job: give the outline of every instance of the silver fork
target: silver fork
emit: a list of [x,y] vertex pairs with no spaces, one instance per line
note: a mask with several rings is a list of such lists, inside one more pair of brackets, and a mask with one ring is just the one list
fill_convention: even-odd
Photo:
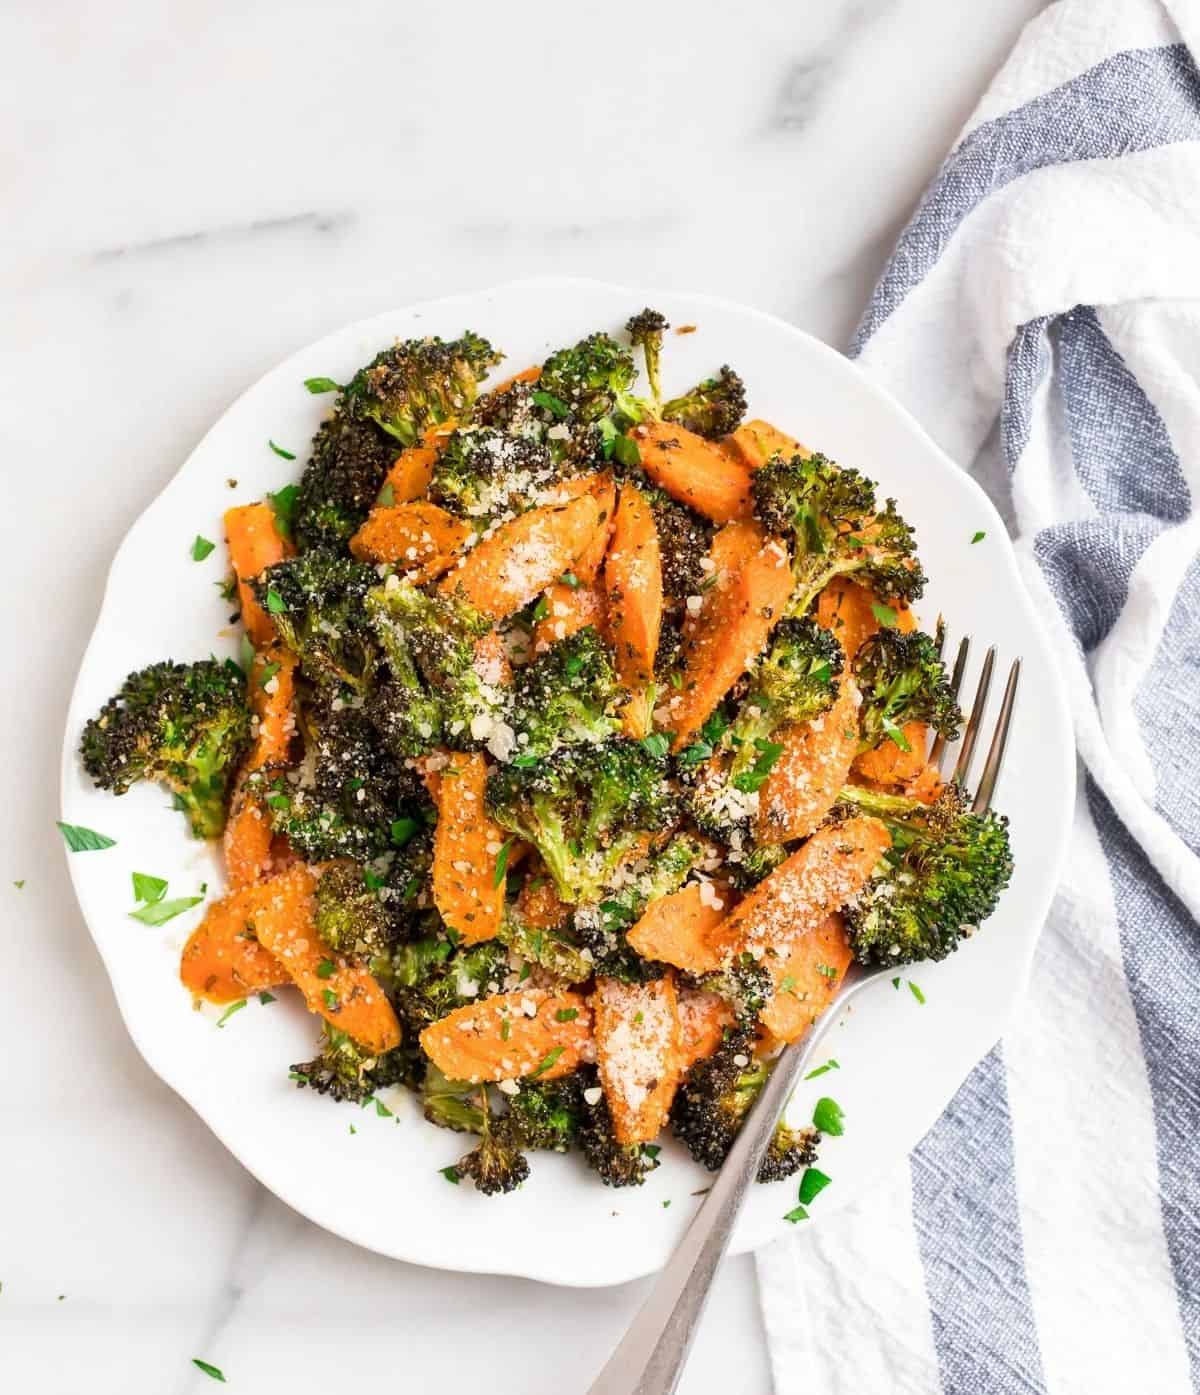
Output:
[[[626,1334],[588,1391],[588,1395],[669,1395],[676,1390],[718,1266],[725,1253],[747,1191],[791,1093],[817,1051],[827,1029],[850,1000],[880,978],[893,973],[886,965],[865,970],[854,966],[844,976],[837,995],[806,1037],[784,1049],[698,1212]],[[1019,658],[1012,664],[981,778],[971,806],[977,814],[989,809],[1003,760],[1019,679]],[[965,787],[983,721],[995,662],[995,648],[988,648],[971,708],[951,778]],[[956,697],[964,677],[970,641],[961,640],[951,680]],[[940,736],[930,750],[931,763],[942,763],[947,743]]]

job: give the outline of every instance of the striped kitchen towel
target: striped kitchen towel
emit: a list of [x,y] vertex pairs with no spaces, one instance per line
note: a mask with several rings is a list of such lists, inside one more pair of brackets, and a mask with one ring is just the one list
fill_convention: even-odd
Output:
[[906,1165],[853,1207],[760,1252],[758,1270],[777,1395],[1035,1395],[1178,1395],[1200,1387],[1200,501],[1200,10],[1195,0],[1062,0],[1033,21],[904,231],[857,333],[852,352],[989,491],[1010,524],[1029,588],[1043,609],[1067,677],[1081,761],[1068,871],[1043,933],[1025,998],[1004,1039],[974,1071]]

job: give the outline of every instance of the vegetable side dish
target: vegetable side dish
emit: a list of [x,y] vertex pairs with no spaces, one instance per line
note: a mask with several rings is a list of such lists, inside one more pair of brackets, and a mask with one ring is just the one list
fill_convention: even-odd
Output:
[[[961,722],[935,638],[919,630],[911,608],[925,585],[911,527],[870,481],[746,414],[745,385],[730,368],[669,399],[659,382],[667,322],[647,309],[625,326],[629,344],[599,332],[484,392],[500,354],[478,335],[398,342],[342,384],[309,379],[309,391],[337,393],[299,482],[224,517],[245,637],[243,662],[159,663],[133,675],[83,731],[82,761],[95,783],[119,795],[141,779],[167,785],[197,838],[222,838],[229,885],[183,949],[181,979],[195,996],[225,1005],[292,984],[323,1025],[316,1058],[291,1068],[293,1081],[338,1100],[364,1101],[389,1084],[416,1091],[430,1123],[475,1137],[448,1175],[493,1195],[523,1182],[530,1152],[574,1150],[610,1186],[639,1185],[657,1164],[656,1138],[668,1126],[704,1167],[719,1168],[781,1045],[799,1039],[831,1000],[851,962],[899,964],[944,957],[991,913],[1012,869],[1005,820],[976,814],[926,760],[933,734],[953,740]],[[818,1132],[779,1125],[760,1179],[786,1178],[813,1161]]]

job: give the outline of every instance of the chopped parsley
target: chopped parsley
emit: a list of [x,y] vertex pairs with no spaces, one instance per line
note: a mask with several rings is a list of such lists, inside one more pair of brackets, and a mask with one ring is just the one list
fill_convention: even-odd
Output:
[[618,463],[627,467],[634,467],[641,464],[641,456],[637,445],[630,437],[618,434],[614,437],[612,450],[612,454]]
[[897,613],[894,608],[880,603],[873,603],[871,605],[871,610],[877,622],[884,628],[895,628],[897,624]]
[[283,600],[279,593],[273,588],[268,588],[266,599],[266,607],[269,613],[277,615],[283,613],[286,608]]
[[794,1224],[804,1219],[808,1219],[808,1212],[803,1205],[798,1205],[783,1216],[784,1220]]
[[201,895],[174,898],[167,900],[160,899],[138,908],[128,913],[130,917],[145,925],[152,926],[160,926],[203,901],[205,896]]
[[377,1116],[384,1118],[394,1117],[392,1112],[378,1097],[374,1097],[373,1100]]
[[247,999],[240,999],[229,1005],[218,1019],[215,1025],[221,1029],[233,1015],[247,1006]]
[[562,1055],[564,1050],[563,1046],[559,1045],[551,1049],[535,1069],[529,1074],[529,1079],[534,1079],[551,1069]]
[[391,507],[395,505],[395,489],[393,483],[389,480],[383,484],[377,497],[376,504],[379,507]]
[[507,872],[507,867],[510,850],[516,839],[508,838],[501,846],[498,852],[493,880],[493,887],[499,887],[504,883]]
[[984,531],[976,531],[970,540],[972,545],[977,544],[985,538],[986,534]]
[[542,389],[537,389],[531,395],[531,399],[535,404],[552,413],[557,419],[562,420],[570,415],[570,409],[568,405],[556,396]]
[[511,1036],[511,1019],[506,1016],[501,1020],[500,1035],[502,1041],[508,1041]]
[[199,1358],[192,1358],[192,1364],[211,1378],[222,1383],[227,1383],[226,1378],[221,1369]]
[[820,1076],[833,1070],[840,1069],[840,1065],[834,1058],[830,1058],[827,1062],[815,1068],[806,1074],[804,1079],[809,1080]]
[[55,821],[70,851],[75,852],[102,850],[115,846],[115,840],[86,827],[68,824],[60,821]]
[[327,1010],[332,1011],[336,1010],[338,1006],[338,1001],[334,992],[328,988],[322,989],[322,998]]
[[830,1184],[832,1179],[826,1174],[814,1167],[809,1167],[805,1171],[800,1180],[798,1198],[802,1206],[810,1204],[820,1192]]
[[655,759],[664,759],[669,749],[669,739],[664,733],[655,732],[643,738],[641,742],[644,749]]
[[133,893],[135,901],[149,904],[160,901],[165,894],[168,887],[168,880],[135,871],[132,875],[132,881]]
[[280,446],[271,439],[268,439],[269,448],[277,455],[286,460],[292,461],[296,459],[295,453],[291,452]]
[[756,738],[754,745],[759,754],[750,768],[735,777],[733,783],[735,788],[744,793],[754,793],[760,789],[784,751],[784,745],[761,738]]
[[923,1006],[926,1002],[926,998],[919,986],[909,979],[908,985],[913,997]]
[[215,549],[216,544],[201,535],[197,534],[191,547],[191,557],[195,562],[204,561]]
[[578,1010],[573,1008],[555,1010],[555,1020],[560,1023],[566,1023],[575,1020],[578,1016]]
[[281,666],[278,661],[270,661],[264,665],[258,679],[260,688],[266,689],[271,680],[279,671]]
[[440,1174],[446,1181],[456,1185],[460,1183],[461,1177],[456,1167],[452,1165],[439,1170]]
[[275,493],[268,493],[266,497],[273,511],[277,531],[284,538],[290,540],[292,536],[292,528],[299,492],[298,485],[290,484]]
[[390,827],[390,841],[394,847],[404,847],[417,832],[420,826],[418,820],[406,816],[392,821]]
[[258,1001],[264,1006],[277,1001],[276,997],[268,991],[264,990],[258,993]]
[[834,1137],[842,1136],[844,1132],[844,1113],[836,1101],[829,1097],[821,1097],[815,1106],[813,1116],[813,1125],[822,1132]]
[[318,979],[326,980],[332,977],[335,971],[335,965],[330,959],[326,958],[321,961],[317,967],[316,972]]
[[320,376],[304,379],[304,385],[312,395],[319,395],[331,392],[341,391],[341,386],[330,378]]

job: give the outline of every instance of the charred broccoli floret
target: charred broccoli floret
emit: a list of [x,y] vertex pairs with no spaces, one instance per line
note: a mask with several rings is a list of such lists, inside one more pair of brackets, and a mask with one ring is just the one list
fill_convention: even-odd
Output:
[[358,371],[343,391],[344,409],[356,418],[374,423],[404,446],[413,446],[426,428],[453,418],[461,422],[468,417],[476,399],[478,384],[501,357],[486,340],[467,330],[460,339],[447,342],[435,337],[401,341],[377,355],[371,363]]
[[517,673],[510,721],[516,735],[517,747],[523,757],[546,756],[561,746],[602,742],[621,727],[616,713],[623,696],[610,655],[593,626],[588,626],[546,649]]
[[272,618],[283,642],[298,655],[303,673],[316,685],[335,692],[345,688],[357,693],[368,688],[377,663],[377,647],[363,607],[367,592],[379,582],[373,567],[324,550],[310,552],[272,565],[251,583],[256,599]]
[[317,862],[350,859],[365,863],[386,851],[388,846],[387,826],[356,822],[346,817],[338,806],[321,798],[312,787],[292,783],[282,777],[275,777],[266,788],[266,802],[269,808],[272,830],[286,837],[293,851],[306,861]]
[[409,1065],[398,1058],[400,1048],[376,1057],[359,1045],[345,1032],[325,1021],[318,1055],[312,1061],[291,1065],[290,1077],[301,1088],[308,1087],[337,1101],[366,1102],[376,1090],[392,1084],[403,1083],[409,1078]]
[[749,954],[742,954],[721,969],[705,974],[684,976],[691,987],[720,996],[730,1005],[738,1022],[751,1027],[774,993],[773,981],[770,972]]
[[641,744],[618,739],[594,746],[564,747],[548,760],[497,767],[488,778],[487,801],[491,816],[505,829],[536,845],[562,899],[571,904],[599,900],[620,864],[644,846],[648,836],[663,832],[676,817],[676,802],[668,782],[665,765]]
[[577,1074],[572,1074],[550,1081],[521,1081],[518,1093],[510,1098],[507,1122],[509,1131],[522,1147],[544,1151],[567,1152],[575,1140],[583,1107],[581,1081]]
[[387,979],[394,1007],[402,1023],[416,1033],[463,1005],[499,992],[507,973],[507,948],[498,941],[489,941],[455,951],[445,938],[427,937],[401,946],[393,955]]
[[787,848],[780,844],[761,844],[746,849],[740,853],[736,859],[732,858],[726,864],[725,873],[737,890],[744,891],[751,889],[777,869],[789,854]]
[[578,1134],[578,1141],[588,1167],[596,1173],[604,1184],[613,1187],[640,1186],[657,1167],[659,1150],[656,1146],[637,1143],[621,1144],[616,1140],[610,1111],[601,1089],[594,1068],[588,1067],[579,1072],[582,1104]]
[[478,426],[456,430],[448,439],[435,464],[429,494],[436,503],[462,517],[483,520],[527,508],[539,493],[553,487],[560,475],[546,445],[528,435],[515,435],[501,429]]
[[328,865],[317,885],[315,896],[314,926],[322,942],[337,953],[369,957],[388,954],[395,940],[399,926],[381,893],[383,888],[369,884],[362,865],[344,860]]
[[[464,600],[436,592],[428,595],[407,583],[396,583],[394,578],[367,596],[367,612],[386,653],[393,678],[403,666],[409,670],[403,685],[408,692],[418,669],[436,703],[437,723],[431,722],[422,703],[418,722],[401,728],[413,743],[421,739],[426,725],[440,729],[444,741],[457,749],[471,749],[483,741],[507,705],[507,694],[482,670],[477,658],[478,642],[491,631],[491,621]],[[394,749],[403,742],[390,725],[383,727]],[[407,664],[402,656],[412,656]]]
[[453,1166],[458,1178],[471,1178],[477,1190],[488,1196],[507,1194],[517,1189],[529,1176],[530,1168],[512,1129],[508,1125],[507,1117],[496,1118],[487,1106],[486,1094],[482,1110],[483,1122],[478,1145]]
[[661,401],[660,367],[663,336],[669,325],[665,317],[657,311],[646,308],[631,317],[625,326],[634,346],[642,350],[646,373],[653,401],[656,405]]
[[642,406],[631,392],[636,372],[632,355],[607,334],[595,333],[571,347],[554,352],[544,363],[534,394],[535,400],[549,402],[556,414],[582,424],[597,423],[603,418],[639,421],[642,415]]
[[533,400],[537,387],[535,382],[521,380],[511,383],[501,390],[487,393],[478,400],[473,419],[478,426],[499,429],[513,436],[524,436],[542,442],[547,428],[556,419],[553,414]]
[[485,1111],[480,1099],[486,1100],[484,1087],[466,1082],[451,1080],[432,1062],[427,1067],[421,1089],[422,1106],[425,1119],[438,1126],[458,1132],[482,1133],[484,1125]]
[[339,549],[361,525],[376,500],[396,451],[395,443],[370,421],[361,421],[340,410],[323,423],[314,438],[310,458],[304,470],[295,503],[293,531],[301,551],[323,547]]
[[193,836],[202,838],[219,837],[224,827],[229,789],[251,735],[251,716],[246,702],[246,678],[234,664],[213,659],[190,664],[160,662],[129,675],[115,696],[85,726],[80,744],[84,768],[98,787],[123,795],[135,782],[146,780],[166,786],[173,793],[177,806],[187,814]]
[[747,794],[761,787],[781,750],[770,740],[784,726],[813,720],[831,708],[837,696],[837,678],[843,667],[843,653],[837,638],[810,618],[783,620],[775,629],[770,648],[754,668],[745,699],[724,738],[733,751],[728,777],[736,789]]
[[848,785],[841,792],[841,800],[853,810],[882,819],[893,840],[881,863],[882,872],[869,882],[845,911],[850,944],[859,962],[893,964],[943,959],[992,913],[1011,876],[1013,865],[1006,818],[995,813],[973,814],[962,788],[951,783],[930,806],[899,795],[887,795]]
[[645,489],[654,518],[659,542],[664,594],[680,608],[689,596],[703,593],[707,578],[703,563],[707,559],[712,537],[713,527],[686,506],[673,499],[659,488]]
[[962,717],[934,638],[920,631],[904,632],[887,627],[868,639],[856,653],[853,666],[856,681],[862,694],[860,751],[872,750],[888,738],[903,750],[910,749],[902,728],[906,722],[921,721],[949,741],[957,738]]
[[[713,1056],[696,1063],[687,1074],[671,1105],[672,1130],[699,1164],[714,1172],[722,1166],[746,1117],[770,1075],[771,1063],[754,1059],[754,1033],[749,1027],[730,1032]],[[795,1130],[781,1119],[758,1171],[759,1182],[777,1181],[792,1175],[813,1161],[819,1136],[812,1128]]]
[[740,376],[725,364],[715,376],[702,381],[685,394],[663,404],[661,414],[663,419],[677,424],[708,439],[719,439],[735,431],[745,416],[747,405],[745,385]]
[[398,813],[402,796],[415,796],[419,787],[412,773],[404,771],[384,747],[375,729],[359,709],[345,705],[318,703],[302,712],[302,723],[305,728],[306,751],[312,775],[312,788],[318,801],[339,812],[348,822],[371,827],[388,827]]
[[916,556],[912,529],[898,513],[892,500],[879,512],[873,484],[855,470],[840,467],[820,454],[787,458],[778,454],[753,474],[752,488],[758,517],[770,531],[791,540],[795,586],[789,608],[791,615],[804,615],[817,594],[837,575],[852,575],[880,595],[909,603],[923,592],[925,577]]

